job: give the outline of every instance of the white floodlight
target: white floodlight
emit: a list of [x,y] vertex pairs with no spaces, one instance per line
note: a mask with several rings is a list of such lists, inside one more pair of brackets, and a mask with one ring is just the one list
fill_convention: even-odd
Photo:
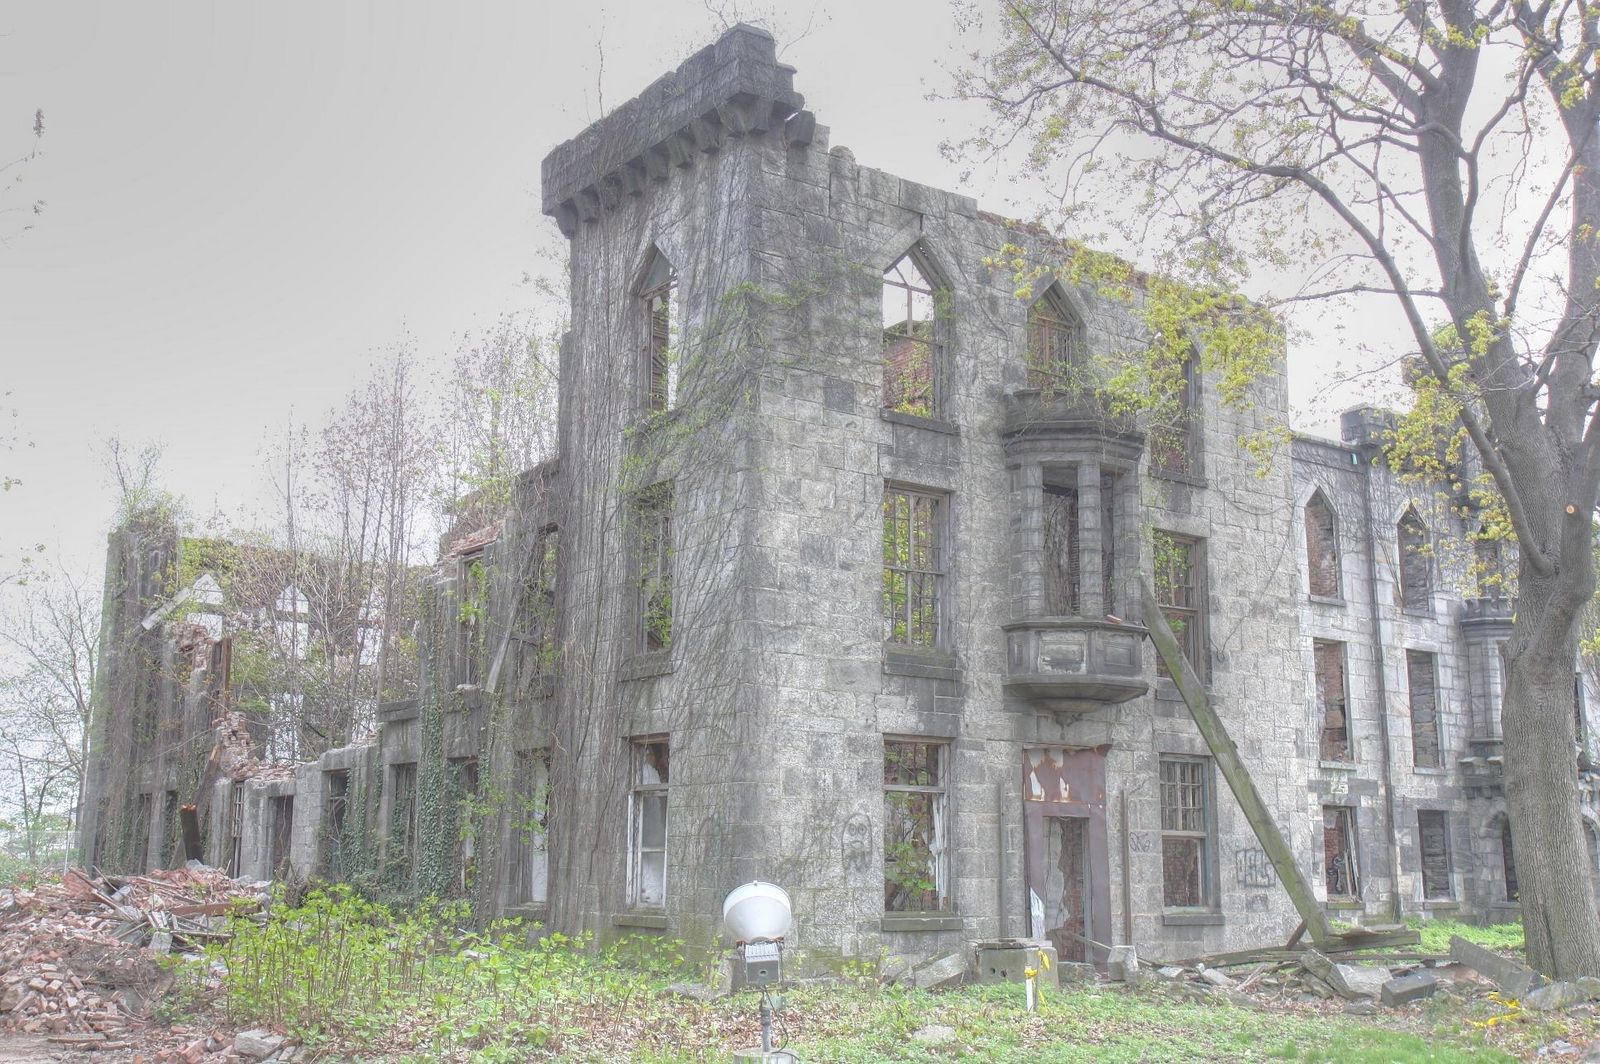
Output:
[[772,1050],[772,1003],[769,987],[780,982],[783,940],[792,927],[792,911],[788,893],[774,884],[755,880],[736,888],[727,895],[723,904],[724,927],[735,944],[745,987],[760,988],[761,1047],[759,1051],[739,1051],[735,1060],[798,1061],[792,1053]]

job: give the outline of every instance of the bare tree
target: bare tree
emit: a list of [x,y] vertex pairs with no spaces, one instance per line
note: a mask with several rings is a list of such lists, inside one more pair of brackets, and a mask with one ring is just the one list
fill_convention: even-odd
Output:
[[1479,498],[1502,509],[1518,544],[1518,607],[1509,644],[1503,719],[1506,800],[1517,854],[1538,855],[1519,870],[1529,960],[1558,977],[1600,974],[1600,927],[1578,807],[1571,683],[1580,615],[1594,588],[1593,523],[1600,484],[1600,391],[1592,384],[1600,320],[1600,153],[1596,15],[1579,0],[1444,0],[1439,4],[1252,2],[1011,0],[1000,4],[1003,38],[963,82],[964,93],[992,104],[996,121],[972,146],[983,153],[1025,143],[1028,175],[1048,179],[1060,219],[1082,219],[1090,209],[1117,224],[1117,235],[1199,289],[1222,292],[1247,279],[1268,304],[1378,296],[1401,310],[1408,332],[1402,347],[1418,356],[1416,416],[1434,428],[1413,436],[1464,440],[1486,471]]
[[95,681],[99,647],[99,595],[89,581],[58,567],[22,588],[0,622],[0,776],[15,784],[15,805],[28,843],[30,859],[36,858],[37,829],[52,813],[70,823],[81,803],[88,744],[91,695]]

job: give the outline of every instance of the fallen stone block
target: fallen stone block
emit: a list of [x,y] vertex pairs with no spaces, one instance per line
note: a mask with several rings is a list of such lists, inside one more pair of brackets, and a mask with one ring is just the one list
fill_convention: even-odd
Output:
[[1494,982],[1504,995],[1523,1000],[1530,991],[1542,985],[1545,981],[1541,975],[1515,961],[1456,936],[1452,936],[1450,944],[1452,960],[1474,970]]
[[1108,975],[1114,980],[1126,982],[1137,982],[1138,960],[1136,948],[1131,945],[1117,945],[1110,948],[1107,961]]
[[1168,965],[1161,967],[1157,970],[1157,975],[1164,980],[1176,980],[1182,977],[1184,973],[1184,968],[1177,966]]
[[1578,989],[1583,993],[1586,1000],[1592,1000],[1600,998],[1600,978],[1589,976],[1578,977],[1574,982]]
[[1391,978],[1390,972],[1385,968],[1343,964],[1334,964],[1327,980],[1328,984],[1343,997],[1349,1000],[1378,998],[1383,987]]
[[1236,985],[1236,981],[1218,969],[1206,968],[1199,972],[1201,979],[1213,986],[1224,990],[1233,989]]
[[1587,1000],[1585,993],[1574,983],[1563,981],[1556,981],[1531,990],[1522,1000],[1523,1005],[1530,1010],[1539,1011],[1554,1011],[1567,1008]]
[[1301,955],[1299,963],[1303,970],[1325,981],[1329,978],[1334,963],[1318,950],[1308,949]]
[[256,1061],[263,1060],[278,1052],[284,1045],[286,1040],[283,1036],[261,1029],[254,1029],[240,1032],[234,1038],[233,1051],[245,1060]]
[[1432,972],[1420,971],[1388,980],[1382,987],[1380,997],[1381,1003],[1387,1007],[1395,1007],[1430,997],[1438,990],[1439,980]]
[[941,1046],[949,1044],[956,1040],[957,1034],[955,1028],[945,1025],[931,1024],[921,1027],[910,1035],[911,1039],[919,1043],[930,1046]]
[[967,962],[965,954],[961,952],[954,952],[935,959],[917,968],[913,973],[911,978],[915,986],[922,989],[932,989],[954,985],[960,982],[967,972]]

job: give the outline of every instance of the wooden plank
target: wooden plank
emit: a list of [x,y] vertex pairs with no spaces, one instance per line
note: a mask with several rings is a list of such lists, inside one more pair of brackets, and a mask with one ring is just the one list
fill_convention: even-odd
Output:
[[1295,948],[1303,937],[1307,929],[1307,925],[1305,920],[1301,920],[1287,941],[1285,948],[1291,949]]
[[1162,612],[1148,575],[1140,579],[1145,623],[1156,648],[1242,810],[1304,922],[1314,944],[1321,948],[1335,936],[1310,884],[1297,862],[1287,841],[1273,819],[1222,720],[1211,707],[1203,685]]

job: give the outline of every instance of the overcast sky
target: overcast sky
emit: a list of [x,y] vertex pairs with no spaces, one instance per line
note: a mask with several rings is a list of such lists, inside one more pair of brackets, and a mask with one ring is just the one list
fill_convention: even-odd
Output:
[[[444,359],[461,333],[531,304],[524,274],[548,273],[564,242],[538,210],[539,162],[548,151],[711,40],[722,24],[703,1],[608,4],[360,2],[235,4],[0,0],[0,166],[31,149],[34,109],[45,111],[44,150],[0,208],[42,197],[49,204],[33,229],[0,245],[0,387],[28,446],[0,455],[0,473],[23,481],[0,499],[0,558],[41,540],[76,570],[98,565],[114,501],[96,450],[104,437],[164,441],[166,487],[187,497],[195,512],[235,511],[263,492],[258,460],[265,437],[292,415],[316,423],[366,372],[375,356],[409,335],[425,358]],[[940,1],[819,3],[814,15],[798,3],[780,25],[779,46],[817,117],[864,164],[974,195],[993,209],[1016,209],[1014,187],[985,179],[964,188],[938,142],[971,130],[982,115],[926,97],[966,46]],[[1297,399],[1323,392],[1327,371],[1313,352],[1295,352],[1290,365]],[[1301,404],[1300,424],[1324,421],[1331,407]],[[0,237],[12,233],[19,214],[0,215]]]

